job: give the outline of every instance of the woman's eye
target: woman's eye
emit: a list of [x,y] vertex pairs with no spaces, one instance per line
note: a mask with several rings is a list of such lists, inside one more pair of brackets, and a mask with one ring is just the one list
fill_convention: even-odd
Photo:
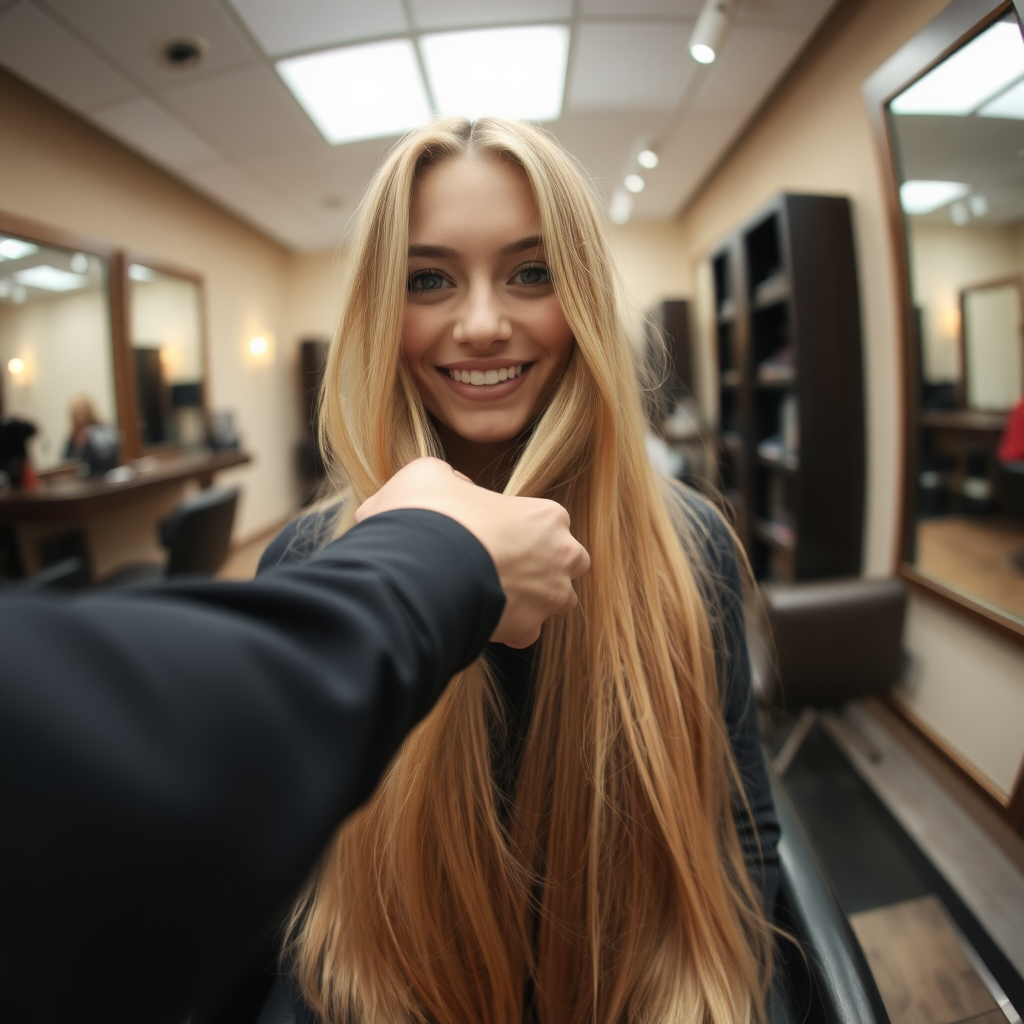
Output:
[[522,268],[513,276],[513,283],[522,285],[531,286],[547,285],[551,284],[551,277],[548,268],[544,265],[539,264]]
[[443,275],[436,271],[426,270],[411,274],[408,281],[408,291],[414,293],[427,293],[439,291],[444,288],[447,282]]

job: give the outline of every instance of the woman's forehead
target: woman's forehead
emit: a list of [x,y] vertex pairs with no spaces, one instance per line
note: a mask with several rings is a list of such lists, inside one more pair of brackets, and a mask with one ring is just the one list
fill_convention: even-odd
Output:
[[476,237],[487,236],[494,239],[508,235],[518,237],[540,234],[539,214],[529,181],[523,169],[514,162],[491,155],[455,156],[423,168],[413,188],[410,218],[410,241],[451,244],[454,239],[440,236]]

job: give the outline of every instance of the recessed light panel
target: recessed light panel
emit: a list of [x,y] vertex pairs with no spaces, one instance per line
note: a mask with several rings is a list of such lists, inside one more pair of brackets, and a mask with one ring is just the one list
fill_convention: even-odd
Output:
[[1020,82],[988,103],[978,111],[979,116],[986,117],[1014,119],[1024,119],[1024,82]]
[[15,238],[5,237],[0,237],[0,259],[19,259],[33,254],[38,251],[38,246]]
[[434,98],[441,115],[460,115],[473,119],[490,116],[541,121],[553,120],[561,116],[570,30],[561,24],[433,34],[421,38],[421,47]]
[[940,64],[894,99],[890,105],[891,110],[898,114],[939,115],[967,115],[1016,80],[1024,76],[1024,42],[1016,24],[999,21]]
[[407,38],[344,48],[283,60],[276,65],[279,74],[328,142],[335,144],[398,135],[429,120],[430,112],[412,44]]
[[967,194],[971,190],[967,184],[956,182],[924,180],[908,180],[901,185],[900,190],[901,206],[905,213],[923,215],[931,212]]
[[15,280],[20,284],[39,289],[58,292],[74,290],[83,287],[88,283],[85,276],[73,273],[47,265],[38,265],[18,272],[13,275]]

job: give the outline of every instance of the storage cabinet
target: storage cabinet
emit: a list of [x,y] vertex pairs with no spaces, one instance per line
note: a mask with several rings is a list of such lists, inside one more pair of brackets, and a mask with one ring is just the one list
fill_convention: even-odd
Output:
[[720,487],[734,508],[736,529],[749,554],[757,578],[783,581],[854,575],[860,572],[864,497],[864,423],[859,306],[849,202],[843,197],[781,194],[712,254],[716,311],[719,420],[718,471]]

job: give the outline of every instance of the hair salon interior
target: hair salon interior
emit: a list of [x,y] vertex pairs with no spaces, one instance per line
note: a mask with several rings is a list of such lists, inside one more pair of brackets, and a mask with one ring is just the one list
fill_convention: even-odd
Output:
[[1020,1021],[1024,1000],[1024,44],[1014,4],[989,0],[374,0],[0,0],[0,573],[5,587],[126,585],[184,571],[251,577],[263,546],[323,485],[314,399],[346,272],[346,237],[363,190],[396,137],[437,113],[497,114],[539,121],[581,164],[597,192],[638,353],[667,352],[648,439],[651,458],[726,508],[752,568],[750,645],[783,833],[783,922],[808,954],[783,957],[803,1020],[907,1022]]

